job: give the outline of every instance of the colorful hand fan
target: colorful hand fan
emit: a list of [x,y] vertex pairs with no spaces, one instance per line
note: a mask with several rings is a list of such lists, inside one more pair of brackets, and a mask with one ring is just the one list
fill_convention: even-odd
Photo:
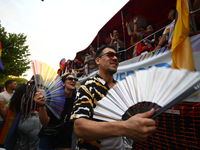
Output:
[[151,69],[145,70],[136,71],[135,73],[128,76],[123,80],[118,82],[114,87],[110,89],[105,97],[101,100],[97,102],[97,106],[94,110],[94,118],[97,119],[107,121],[116,121],[125,120],[134,115],[140,113],[150,110],[153,108],[157,111],[151,118],[155,118],[162,113],[180,102],[186,98],[199,92],[200,92],[200,72],[190,72],[185,69],[180,70],[168,68],[163,67],[161,68],[152,67]]
[[65,100],[65,93],[61,78],[54,69],[47,64],[43,62],[36,60],[32,60],[32,67],[35,80],[35,82],[37,90],[41,92],[45,99],[45,104],[49,109],[57,118],[58,119],[60,119],[60,116],[64,108]]

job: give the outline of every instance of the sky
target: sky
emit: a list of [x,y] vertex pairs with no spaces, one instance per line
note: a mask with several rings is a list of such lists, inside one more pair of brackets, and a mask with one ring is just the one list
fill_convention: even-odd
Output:
[[[31,60],[38,60],[43,62],[49,65],[57,71],[59,68],[59,63],[62,58],[65,58],[66,60],[75,58],[76,52],[80,51],[86,48],[92,41],[99,31],[129,0],[43,0],[45,1],[37,0],[0,0],[0,15],[1,25],[4,27],[6,32],[20,34],[18,33],[23,33],[27,36],[27,40],[26,45],[29,45],[29,49],[31,56],[28,58]],[[33,74],[32,68],[25,73],[28,76],[21,76],[29,80]]]

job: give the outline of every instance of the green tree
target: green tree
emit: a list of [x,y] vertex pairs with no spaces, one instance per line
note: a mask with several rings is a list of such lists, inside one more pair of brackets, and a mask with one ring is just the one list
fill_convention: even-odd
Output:
[[0,80],[2,80],[6,78],[7,76],[11,75],[16,76],[20,76],[24,73],[29,69],[30,69],[30,61],[28,57],[29,55],[30,57],[29,47],[26,45],[25,44],[27,36],[26,36],[22,33],[18,34],[12,33],[8,33],[6,32],[4,27],[1,26],[1,23],[0,26],[0,38],[2,46],[2,57],[1,55],[3,65],[5,68],[5,70],[1,70],[0,68]]

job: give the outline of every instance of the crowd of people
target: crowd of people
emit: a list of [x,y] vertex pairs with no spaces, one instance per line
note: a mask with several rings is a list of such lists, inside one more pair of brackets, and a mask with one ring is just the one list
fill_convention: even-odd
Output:
[[[148,112],[136,115],[125,121],[115,122],[105,122],[93,120],[93,113],[97,103],[101,98],[105,96],[108,90],[114,86],[117,82],[113,79],[113,75],[117,70],[119,62],[118,60],[119,56],[115,47],[116,46],[104,45],[97,50],[92,61],[94,61],[100,71],[96,76],[87,80],[82,84],[77,93],[75,87],[77,79],[72,73],[64,73],[61,78],[65,93],[65,104],[61,114],[60,119],[57,119],[51,111],[45,104],[45,97],[41,91],[37,91],[36,88],[34,76],[28,82],[23,84],[18,87],[15,81],[7,81],[5,86],[7,91],[0,93],[0,97],[1,105],[8,105],[2,109],[1,114],[3,117],[2,125],[4,124],[0,134],[6,130],[7,126],[11,120],[8,115],[10,110],[15,113],[14,118],[18,118],[18,123],[14,130],[11,126],[10,131],[5,140],[4,146],[8,150],[16,149],[17,140],[18,142],[18,150],[51,150],[67,150],[74,149],[81,150],[85,149],[89,150],[106,149],[125,150],[126,148],[123,141],[123,137],[129,138],[135,141],[144,141],[154,132],[156,128],[154,120],[147,118],[154,114],[155,110],[152,110]],[[63,127],[59,130],[57,134],[51,134],[51,131],[62,124],[63,122]],[[5,92],[10,93],[6,100],[2,98]]]
[[[131,145],[127,146],[125,140],[129,139],[135,142],[140,141],[145,141],[155,132],[156,128],[155,120],[149,118],[155,113],[154,109],[147,112],[135,115],[124,121],[112,122],[106,122],[93,119],[94,109],[96,106],[98,101],[102,99],[107,93],[116,83],[112,75],[116,73],[120,61],[126,60],[127,55],[124,51],[125,45],[120,38],[117,30],[113,30],[113,33],[109,35],[111,40],[109,44],[104,43],[95,50],[91,44],[88,50],[88,53],[82,63],[75,59],[66,63],[65,73],[61,74],[62,86],[64,87],[65,95],[65,103],[59,120],[45,104],[45,96],[41,91],[37,91],[34,76],[27,83],[21,84],[18,88],[15,80],[9,80],[5,82],[5,86],[1,86],[0,101],[0,147],[10,150],[18,149],[21,150],[98,150],[129,150]],[[130,23],[126,23],[126,26],[128,34],[131,38],[130,45],[135,45],[139,41],[143,41],[136,47],[141,47],[136,50],[137,57],[143,53],[150,52],[165,46],[171,47],[174,24],[176,8],[171,8],[168,15],[168,19],[172,21],[166,28],[162,34],[160,39],[153,34],[156,30],[155,24],[150,23],[145,27],[137,27],[138,16],[133,17],[134,28],[133,32],[130,27]],[[76,82],[78,81],[77,77],[83,77],[97,70],[100,71],[95,76],[87,79],[81,84],[80,88],[76,92]],[[4,133],[8,131],[10,133]]]
[[[102,43],[100,46],[110,45],[115,47],[117,53],[119,53],[119,62],[135,57],[148,52],[151,52],[165,46],[169,48],[171,47],[174,28],[175,24],[175,20],[176,8],[172,7],[169,12],[168,15],[168,19],[172,22],[164,29],[163,33],[157,32],[156,31],[156,26],[152,23],[147,24],[147,26],[141,26],[141,24],[138,28],[138,22],[139,18],[136,14],[131,22],[126,22],[126,24],[127,32],[130,37],[130,45],[132,48],[128,50],[125,50],[125,45],[124,41],[120,38],[118,30],[113,30],[113,33],[110,33],[110,43]],[[95,50],[92,45],[90,45],[87,52],[83,60],[84,61],[80,61],[76,58],[73,60],[67,62],[65,72],[72,72],[74,73],[76,77],[83,77],[97,70],[98,70],[97,63],[96,65],[94,57],[96,53],[96,52],[99,48],[98,46]],[[133,23],[134,28],[131,31],[131,23]]]

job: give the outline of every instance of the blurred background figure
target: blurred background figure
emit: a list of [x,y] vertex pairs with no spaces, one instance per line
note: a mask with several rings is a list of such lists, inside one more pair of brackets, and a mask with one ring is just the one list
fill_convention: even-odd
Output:
[[38,134],[42,126],[39,119],[39,106],[33,99],[36,92],[36,89],[34,77],[33,75],[31,79],[26,85],[26,88],[24,92],[25,92],[21,100],[21,115],[18,127],[20,137],[20,141],[19,150],[37,150],[38,145],[39,143],[39,139]]
[[176,9],[175,7],[172,7],[169,12],[168,15],[168,20],[169,20],[173,21],[167,26],[166,27],[158,44],[156,48],[155,47],[155,51],[156,49],[160,49],[161,47],[166,46],[169,48],[171,47],[173,34],[174,29],[175,25],[175,21]]
[[92,45],[91,44],[88,51],[89,55],[85,57],[84,65],[87,65],[85,69],[89,71],[86,71],[86,73],[90,74],[91,73],[97,70],[98,70],[97,63],[96,65],[95,59],[95,55],[96,53]]
[[6,114],[5,110],[6,106],[13,94],[15,89],[17,88],[17,84],[16,84],[15,80],[8,80],[5,82],[5,86],[6,90],[0,93],[0,132],[5,122]]
[[5,86],[1,85],[3,86],[0,86],[0,93],[4,91],[5,91]]

